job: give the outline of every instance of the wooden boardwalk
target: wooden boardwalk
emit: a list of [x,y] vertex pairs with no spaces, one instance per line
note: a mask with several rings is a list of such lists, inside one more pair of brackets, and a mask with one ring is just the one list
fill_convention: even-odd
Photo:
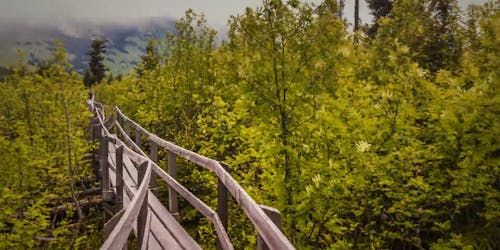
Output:
[[[271,208],[258,205],[228,173],[226,165],[178,146],[151,133],[123,114],[117,106],[114,110],[115,116],[106,117],[103,105],[95,101],[93,96],[88,102],[88,106],[95,116],[91,121],[91,139],[99,141],[99,172],[105,211],[113,216],[104,225],[105,242],[100,249],[125,249],[130,233],[134,233],[139,249],[202,249],[179,223],[178,195],[180,195],[212,223],[217,236],[217,249],[234,249],[226,230],[228,221],[227,197],[229,193],[241,207],[259,233],[258,249],[295,249],[279,229],[279,212]],[[182,157],[214,173],[218,178],[218,204],[216,212],[175,180],[177,179],[176,157]],[[165,207],[156,197],[157,181],[165,181],[168,186],[168,203]],[[168,171],[164,170],[157,165],[158,157],[158,150],[167,150]],[[148,154],[143,151],[143,140],[147,140],[149,145]],[[130,138],[133,130],[135,139]]]

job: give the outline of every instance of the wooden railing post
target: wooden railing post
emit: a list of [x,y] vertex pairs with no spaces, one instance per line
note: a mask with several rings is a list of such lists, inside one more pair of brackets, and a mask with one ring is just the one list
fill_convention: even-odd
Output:
[[[123,119],[117,111],[116,113],[116,122],[121,126],[123,122],[122,123]],[[114,131],[118,138],[122,138],[119,135],[118,130],[115,125],[114,127],[115,131]]]
[[124,184],[123,177],[123,166],[124,168],[123,161],[123,150],[124,152],[123,146],[119,146],[116,150],[116,177],[115,181],[116,185],[116,199],[117,211],[120,211],[123,207],[123,182]]
[[[116,122],[118,122],[119,117],[118,113],[113,114],[115,115],[112,114],[112,119],[113,123]],[[117,130],[116,126],[112,126],[112,130],[110,132],[114,134],[117,134]]]
[[[260,205],[260,207],[264,212],[279,229],[281,222],[281,215],[279,211],[277,209],[270,207],[262,205]],[[263,239],[259,233],[257,240],[257,249],[260,250],[269,250],[269,248],[266,244]]]
[[[154,163],[158,164],[158,144],[152,141],[150,141],[150,158]],[[154,172],[152,172],[151,175],[151,181],[150,186],[153,193],[157,196],[158,196],[157,178],[157,174]]]
[[130,127],[129,121],[125,119],[124,118],[125,132],[128,137],[130,137],[131,132]]
[[98,116],[95,116],[91,118],[90,119],[89,134],[91,142],[92,141],[97,140],[96,135],[96,131],[95,133],[96,128],[96,124],[97,125],[99,121],[97,117]]
[[[228,198],[227,200],[228,191],[224,184],[223,184],[219,178],[218,179],[218,196],[217,213],[220,219],[225,230],[227,231],[228,227]],[[227,171],[228,171],[228,167],[227,163],[219,162],[222,167]],[[219,250],[223,249],[220,241],[218,238],[217,243],[217,249]]]
[[108,148],[108,140],[107,136],[103,135],[102,135],[100,139],[100,155],[99,160],[100,158],[101,178],[101,183],[102,195],[103,201],[108,201],[106,202],[112,201],[113,195],[112,191],[110,189],[109,177]]
[[[92,142],[100,141],[100,139],[99,135],[100,131],[98,126],[99,124],[99,120],[97,116],[95,116],[90,119],[90,129],[89,127],[90,138]],[[94,150],[92,153],[91,165],[92,171],[93,174],[96,179],[99,179],[100,163],[99,164],[100,158],[100,147],[98,150]]]
[[135,134],[135,144],[140,148],[142,148],[142,140],[141,135],[142,135],[141,131],[137,128],[136,127]]
[[[178,195],[176,191],[171,187],[169,186],[168,190],[169,200],[169,210],[173,217],[178,221],[180,221],[180,218],[178,206]],[[169,151],[167,151],[168,163],[168,173],[172,178],[177,179],[176,155],[173,153]]]
[[[139,213],[137,219],[137,237],[138,245],[139,249],[142,249],[142,245],[148,243],[146,242],[142,242],[144,238],[144,235],[148,233],[149,232],[145,232],[147,220],[148,204],[148,192],[146,189],[146,196],[143,202]],[[139,165],[137,170],[138,172],[138,179],[137,186],[139,187],[144,180],[145,182],[144,178],[146,171],[148,167],[148,161],[145,161]],[[139,193],[135,194],[139,196]]]

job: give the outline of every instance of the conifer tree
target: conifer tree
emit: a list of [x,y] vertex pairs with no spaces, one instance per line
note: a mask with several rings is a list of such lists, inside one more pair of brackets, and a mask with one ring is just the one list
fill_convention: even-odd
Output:
[[138,67],[137,66],[136,71],[139,77],[143,75],[145,71],[152,70],[159,64],[160,60],[160,58],[156,49],[154,39],[150,38],[145,48],[146,52],[146,54],[142,56],[141,57],[142,61]]
[[87,71],[84,77],[84,84],[88,87],[101,82],[104,78],[106,74],[107,69],[105,65],[103,64],[104,56],[107,50],[105,44],[109,40],[95,39],[91,41],[91,50],[86,54],[90,56],[90,60],[89,62]]
[[354,18],[354,30],[355,32],[359,30],[360,19],[359,14],[359,0],[355,0]]
[[370,27],[368,31],[368,35],[373,38],[376,34],[378,29],[378,21],[381,17],[385,17],[389,15],[391,11],[393,2],[393,0],[366,0],[367,3],[372,15],[373,15],[373,25],[371,26]]

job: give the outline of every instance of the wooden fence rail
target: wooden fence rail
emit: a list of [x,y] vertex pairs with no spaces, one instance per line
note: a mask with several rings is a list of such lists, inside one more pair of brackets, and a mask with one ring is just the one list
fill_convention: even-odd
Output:
[[[258,232],[259,236],[258,249],[295,249],[279,229],[279,213],[274,209],[258,205],[231,176],[227,170],[227,165],[178,146],[161,138],[150,132],[128,117],[116,106],[113,112],[117,117],[106,118],[104,111],[104,105],[95,101],[93,95],[88,102],[89,108],[95,115],[91,123],[91,136],[100,141],[99,154],[99,163],[103,200],[114,203],[115,210],[114,215],[105,225],[105,242],[100,249],[125,249],[130,232],[134,232],[140,249],[201,249],[197,243],[191,238],[179,224],[180,220],[177,195],[181,195],[185,200],[195,208],[213,224],[217,235],[217,249],[234,249],[227,232],[228,217],[227,194],[231,194],[234,199],[241,207]],[[218,179],[218,203],[216,212],[203,202],[177,181],[176,157],[183,158],[215,173]],[[158,178],[166,182],[168,186],[168,209],[166,209],[156,197],[157,183]],[[159,148],[166,149],[168,170],[164,170],[157,165]],[[144,139],[149,143],[149,156],[143,151]],[[131,136],[132,128],[135,133],[133,140]]]

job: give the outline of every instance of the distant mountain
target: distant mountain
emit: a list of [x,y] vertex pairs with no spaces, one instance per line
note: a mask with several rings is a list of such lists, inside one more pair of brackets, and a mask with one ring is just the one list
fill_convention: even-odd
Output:
[[129,73],[140,59],[140,56],[144,54],[144,49],[147,42],[148,38],[164,38],[167,32],[175,31],[175,21],[167,18],[153,18],[126,25],[122,24],[105,24],[83,23],[52,25],[40,26],[41,25],[9,24],[3,24],[0,28],[0,66],[7,66],[15,64],[19,59],[17,51],[19,48],[23,51],[28,63],[35,65],[50,57],[54,49],[54,40],[59,39],[64,43],[75,70],[81,73],[85,71],[88,60],[87,54],[91,40],[96,38],[110,40],[107,44],[108,51],[106,55],[105,63],[112,74],[125,74]]

